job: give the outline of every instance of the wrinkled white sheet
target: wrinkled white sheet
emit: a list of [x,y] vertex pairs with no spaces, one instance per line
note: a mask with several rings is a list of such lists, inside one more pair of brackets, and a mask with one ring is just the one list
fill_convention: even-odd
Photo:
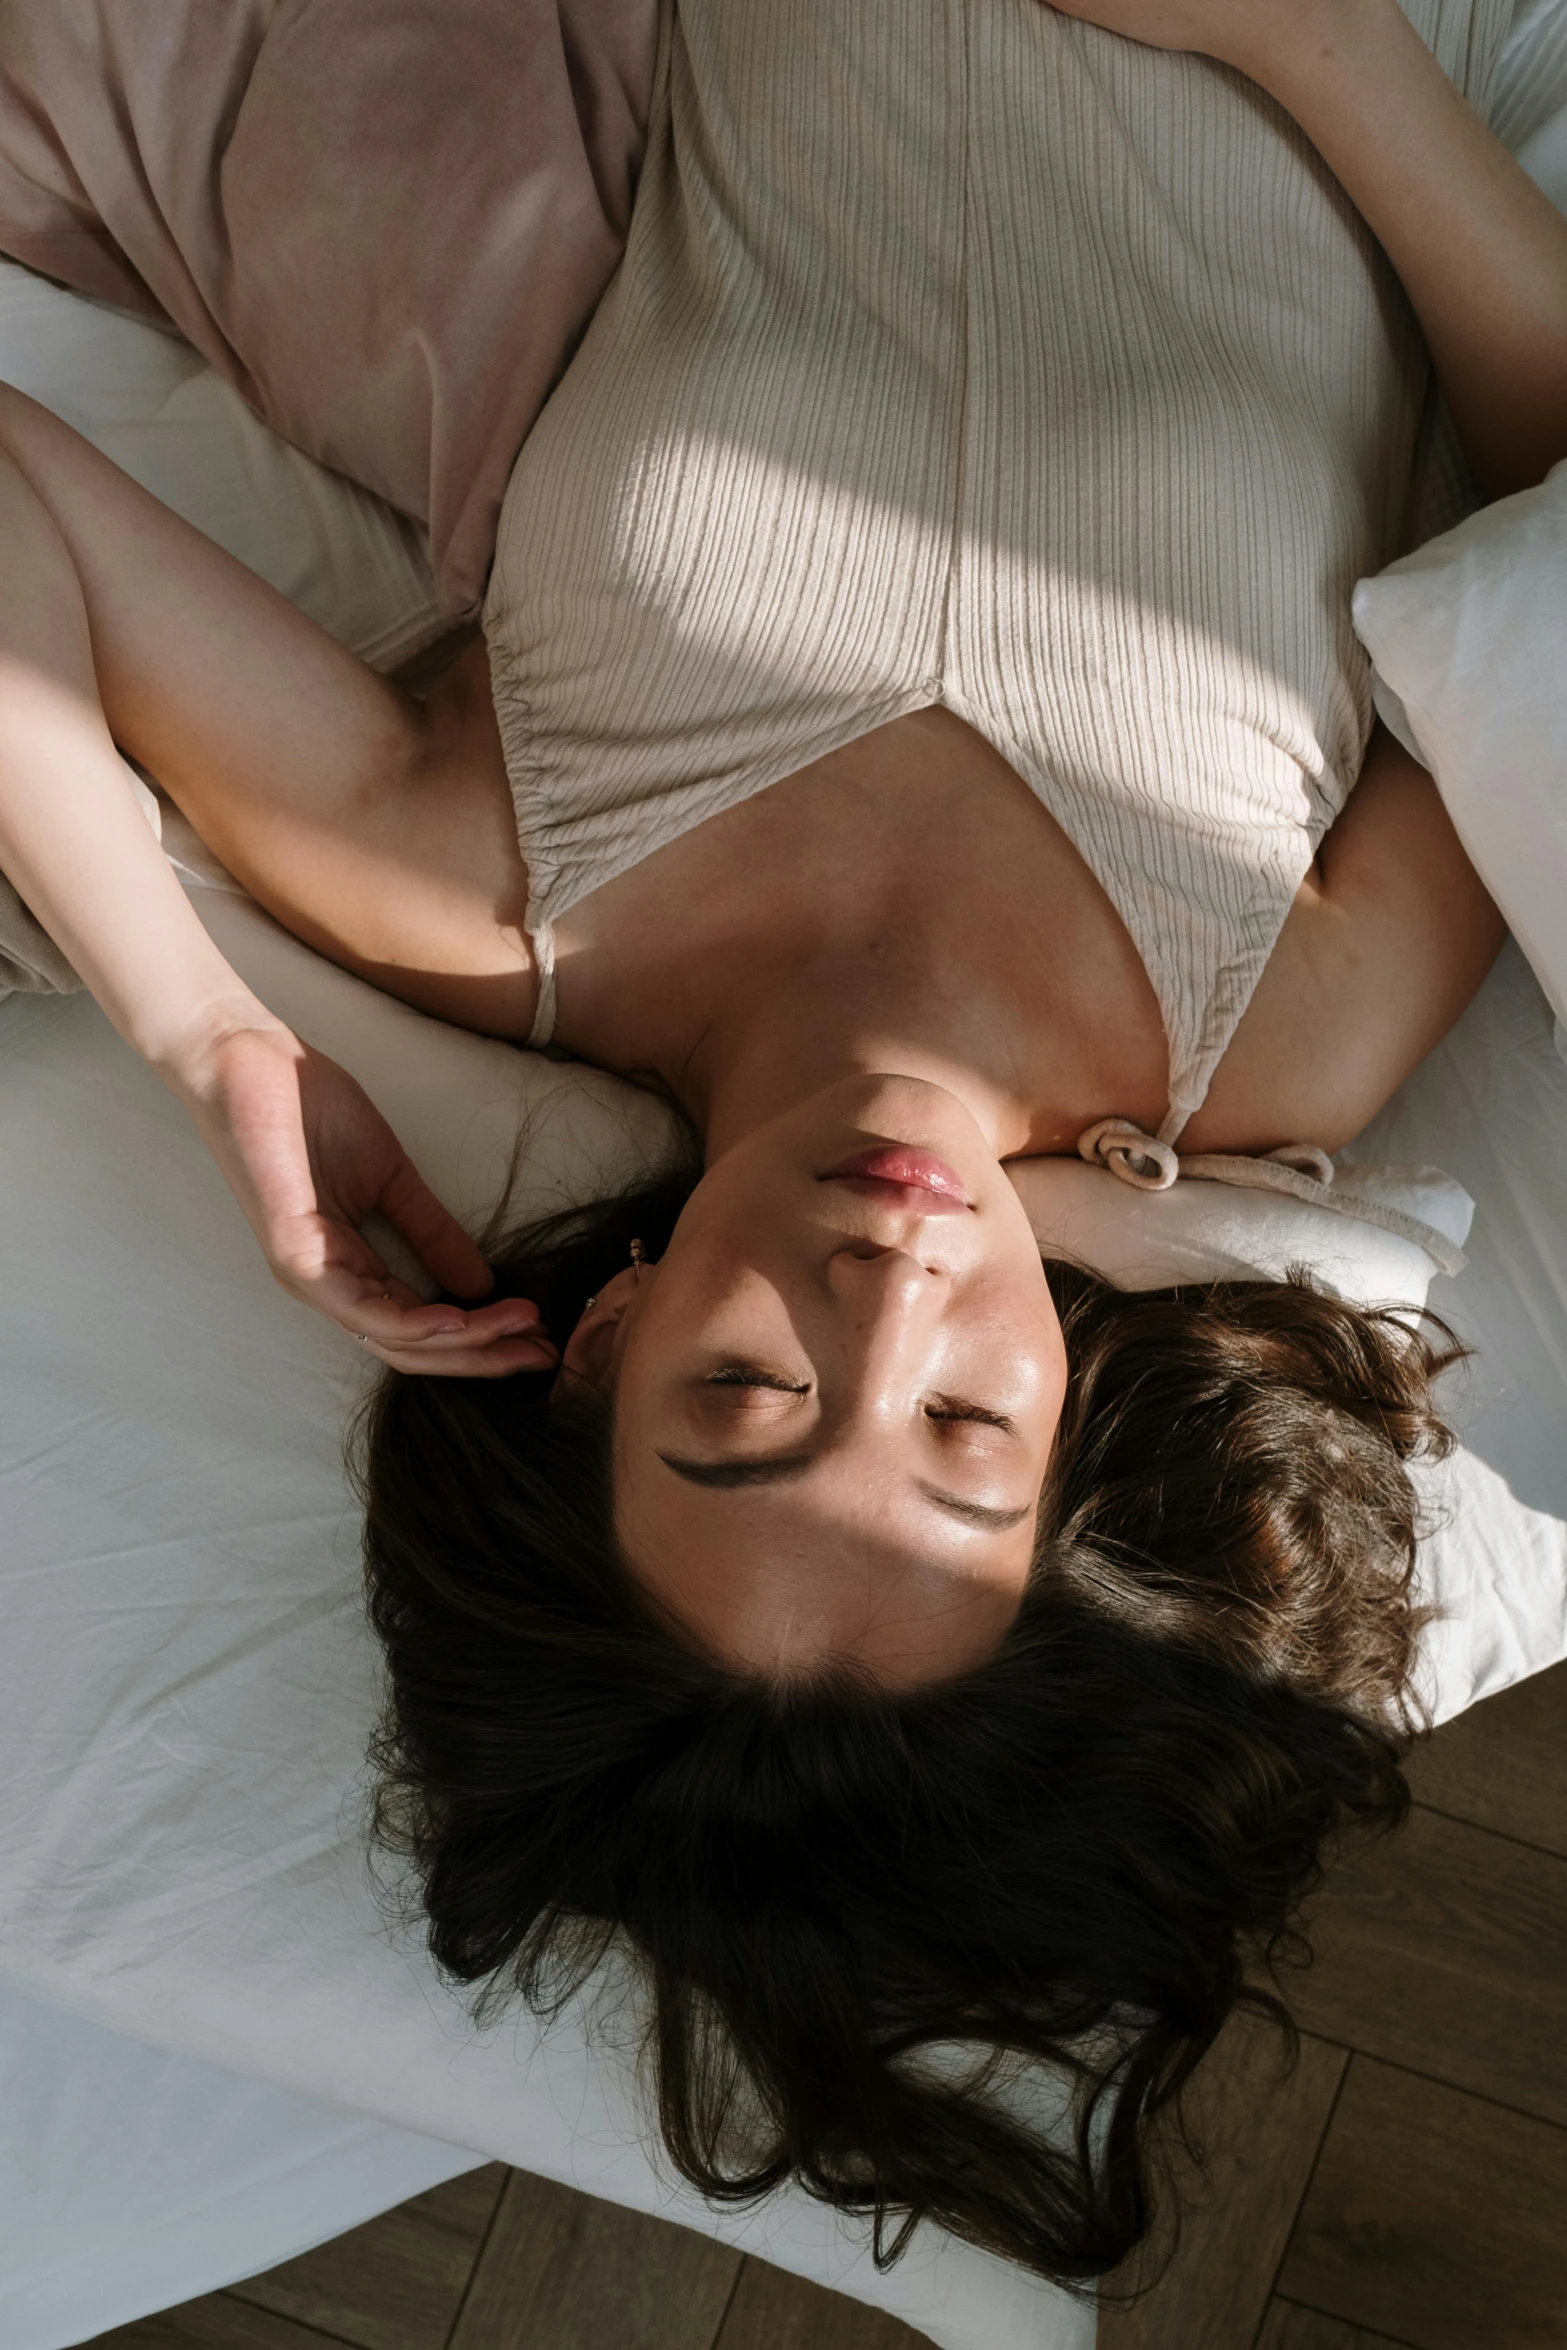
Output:
[[284,2260],[473,2165],[474,2156],[124,2038],[15,1990],[0,1990],[0,2350],[56,2350]]

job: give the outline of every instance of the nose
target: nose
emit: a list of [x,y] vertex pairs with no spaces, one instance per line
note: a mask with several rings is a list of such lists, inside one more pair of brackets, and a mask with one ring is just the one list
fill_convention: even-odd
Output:
[[930,1282],[944,1282],[950,1277],[935,1252],[909,1246],[861,1238],[849,1241],[834,1252],[829,1262],[829,1277],[844,1286],[848,1293],[907,1284],[913,1291]]
[[828,1287],[839,1310],[836,1353],[839,1378],[831,1381],[849,1421],[896,1419],[909,1393],[922,1384],[931,1342],[950,1295],[952,1277],[936,1262],[905,1247],[858,1240],[836,1251],[828,1263]]
[[905,1247],[858,1240],[836,1251],[828,1263],[828,1283],[835,1296],[853,1311],[858,1327],[867,1335],[878,1328],[887,1333],[917,1325],[941,1310],[950,1288],[950,1273],[931,1257]]

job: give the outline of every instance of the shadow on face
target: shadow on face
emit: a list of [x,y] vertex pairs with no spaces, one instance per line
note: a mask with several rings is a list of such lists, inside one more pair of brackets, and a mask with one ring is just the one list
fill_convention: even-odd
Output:
[[616,1532],[633,1572],[663,1607],[728,1664],[785,1678],[850,1663],[891,1687],[956,1675],[997,1646],[1016,1612],[1030,1571],[1039,1498],[1067,1384],[1063,1338],[1027,1218],[1007,1177],[966,1108],[941,1087],[909,1079],[854,1078],[832,1086],[747,1136],[707,1170],[658,1265],[609,1284],[566,1348],[566,1368],[613,1388]]

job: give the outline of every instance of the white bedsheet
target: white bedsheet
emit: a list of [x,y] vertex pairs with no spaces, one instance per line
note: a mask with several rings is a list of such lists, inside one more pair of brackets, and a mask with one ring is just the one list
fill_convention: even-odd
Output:
[[3,2350],[56,2350],[287,2259],[474,2164],[474,2156],[133,2041],[14,1990],[0,1988],[0,2341]]

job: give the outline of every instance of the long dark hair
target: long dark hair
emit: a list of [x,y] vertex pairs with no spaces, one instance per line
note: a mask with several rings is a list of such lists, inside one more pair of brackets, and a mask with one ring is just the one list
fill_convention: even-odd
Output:
[[[613,1539],[607,1407],[582,1390],[551,1404],[546,1375],[473,1383],[387,1377],[365,1423],[368,1603],[388,1660],[390,1699],[375,1751],[379,1835],[414,1863],[434,1957],[449,1976],[556,2011],[620,1938],[643,1967],[660,2129],[678,2170],[712,2200],[749,2200],[788,2180],[873,2224],[877,2260],[893,2260],[923,2217],[1067,2285],[1101,2275],[1143,2238],[1151,2218],[1145,2138],[1239,2003],[1285,2013],[1255,1973],[1303,1947],[1296,1918],[1330,1836],[1396,1824],[1408,1802],[1397,1758],[1408,1726],[1416,1511],[1404,1461],[1449,1444],[1427,1390],[1453,1349],[1394,1315],[1356,1311],[1299,1279],[1125,1295],[1079,1270],[1053,1266],[1072,1380],[1042,1509],[1035,1569],[1015,1626],[989,1661],[942,1685],[892,1692],[849,1670],[779,1687],[702,1656],[645,1598]],[[693,1185],[690,1175],[528,1229],[500,1255],[502,1290],[533,1296],[558,1343],[639,1236],[659,1254]]]

